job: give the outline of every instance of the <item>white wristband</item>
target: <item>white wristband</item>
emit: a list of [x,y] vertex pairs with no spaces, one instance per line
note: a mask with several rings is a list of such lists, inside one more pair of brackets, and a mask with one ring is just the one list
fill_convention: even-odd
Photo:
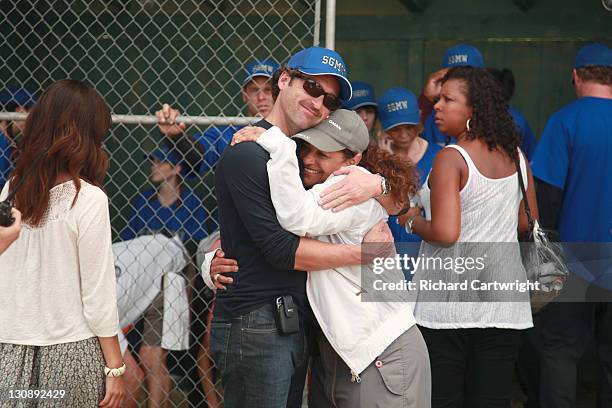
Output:
[[117,368],[109,368],[105,366],[104,369],[104,373],[106,377],[117,377],[121,376],[125,373],[126,369],[126,365],[124,363],[121,367]]

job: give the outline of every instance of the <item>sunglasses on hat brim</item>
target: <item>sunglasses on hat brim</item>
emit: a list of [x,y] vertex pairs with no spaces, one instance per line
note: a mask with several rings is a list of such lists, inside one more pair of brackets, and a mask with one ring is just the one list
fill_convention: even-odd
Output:
[[303,88],[306,93],[313,98],[317,98],[323,95],[324,96],[323,103],[324,106],[331,111],[335,111],[340,107],[342,103],[340,99],[332,94],[326,93],[322,86],[318,82],[299,73],[292,73],[291,76],[293,78],[297,78],[303,80]]

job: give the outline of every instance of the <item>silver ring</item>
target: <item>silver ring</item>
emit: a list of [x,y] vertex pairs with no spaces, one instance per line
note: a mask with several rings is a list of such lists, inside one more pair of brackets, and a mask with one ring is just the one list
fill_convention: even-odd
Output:
[[217,280],[218,274],[214,274],[213,276],[212,274],[212,278],[213,282]]

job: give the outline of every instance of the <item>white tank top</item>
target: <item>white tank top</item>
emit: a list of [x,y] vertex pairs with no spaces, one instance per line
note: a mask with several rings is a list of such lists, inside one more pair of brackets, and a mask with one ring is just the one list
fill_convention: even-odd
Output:
[[[527,282],[526,274],[521,260],[517,237],[518,211],[522,196],[518,182],[518,172],[503,178],[492,179],[481,174],[467,152],[460,145],[450,145],[446,147],[457,150],[465,160],[469,172],[467,182],[460,192],[461,220],[461,230],[457,243],[450,247],[442,247],[422,241],[420,255],[431,258],[465,258],[485,254],[485,269],[476,274],[421,268],[417,268],[414,279],[418,282],[422,280],[461,282],[467,280],[470,286],[475,279],[484,282]],[[490,327],[523,329],[533,326],[528,291],[520,292],[513,289],[481,292],[443,289],[439,291],[419,292],[415,309],[415,316],[418,324],[431,328],[483,328]],[[427,218],[431,218],[430,190],[427,179],[420,193]],[[524,184],[528,184],[526,162],[521,151],[520,163]]]

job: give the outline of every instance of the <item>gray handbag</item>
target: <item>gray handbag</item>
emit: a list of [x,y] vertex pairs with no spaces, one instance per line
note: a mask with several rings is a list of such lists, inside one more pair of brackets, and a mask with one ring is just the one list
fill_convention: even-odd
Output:
[[553,230],[546,230],[540,227],[538,221],[533,219],[527,197],[519,161],[515,160],[520,187],[525,205],[525,210],[529,225],[529,231],[525,236],[519,237],[522,261],[529,280],[537,284],[537,288],[531,291],[531,301],[532,313],[536,313],[559,295],[567,280],[569,273],[558,232]]

